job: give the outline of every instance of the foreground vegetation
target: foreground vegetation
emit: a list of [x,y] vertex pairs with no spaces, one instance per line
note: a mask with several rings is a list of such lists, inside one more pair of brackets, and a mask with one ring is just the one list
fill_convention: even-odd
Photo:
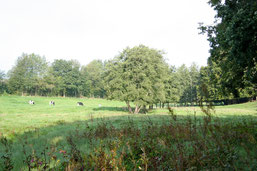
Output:
[[[52,98],[33,97],[36,103],[33,107],[26,102],[32,97],[1,96],[0,101],[0,125],[1,130],[0,157],[0,165],[2,170],[27,170],[31,169],[40,170],[77,170],[81,169],[114,170],[179,170],[189,169],[193,170],[208,169],[228,169],[253,170],[257,168],[256,148],[257,142],[257,103],[253,102],[245,104],[220,107],[216,107],[214,112],[204,114],[199,108],[175,108],[169,113],[167,109],[154,110],[148,114],[130,115],[123,107],[126,103],[96,99]],[[48,102],[53,99],[56,101],[56,106],[49,106]],[[85,106],[75,106],[78,100],[83,102]]]

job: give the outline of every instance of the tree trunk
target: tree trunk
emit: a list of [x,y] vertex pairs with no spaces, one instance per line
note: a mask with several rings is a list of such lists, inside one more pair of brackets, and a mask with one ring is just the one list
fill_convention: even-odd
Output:
[[132,109],[129,103],[129,101],[126,101],[126,103],[128,107],[129,113],[133,113]]
[[35,96],[36,96],[41,93],[38,92],[38,88],[35,88]]
[[63,94],[64,99],[66,96],[66,89],[64,89]]
[[137,104],[134,112],[136,114],[138,114],[142,106],[138,105]]

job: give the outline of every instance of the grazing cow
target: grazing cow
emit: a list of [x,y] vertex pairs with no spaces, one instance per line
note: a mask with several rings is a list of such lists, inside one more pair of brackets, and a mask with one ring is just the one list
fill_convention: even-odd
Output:
[[29,104],[34,105],[35,103],[35,102],[31,100],[30,99]]
[[85,105],[81,102],[77,102],[77,106],[82,106]]
[[103,105],[100,104],[97,106],[101,107]]
[[50,101],[49,103],[50,107],[52,104],[54,107],[55,103],[54,101]]

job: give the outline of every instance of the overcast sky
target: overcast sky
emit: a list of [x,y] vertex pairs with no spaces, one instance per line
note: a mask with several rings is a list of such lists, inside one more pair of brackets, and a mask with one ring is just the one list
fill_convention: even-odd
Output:
[[211,24],[215,14],[213,10],[207,3],[208,0],[178,0],[174,1],[170,0],[0,0],[0,70],[9,71],[15,64],[16,59],[23,53],[34,53],[46,57],[47,61],[52,62],[56,59],[77,59],[83,66],[95,59],[107,60],[112,58],[117,55],[127,46],[131,47],[143,44],[152,48],[163,50],[167,53],[165,56],[169,64],[179,66],[184,63],[189,66],[193,62],[197,63],[199,66],[206,65],[208,56],[209,44],[205,36],[199,34],[198,23],[203,22],[207,24]]

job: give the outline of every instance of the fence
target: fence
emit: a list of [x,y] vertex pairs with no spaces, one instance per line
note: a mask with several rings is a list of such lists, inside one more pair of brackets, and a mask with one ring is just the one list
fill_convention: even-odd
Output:
[[[203,105],[206,105],[212,103],[214,106],[225,105],[237,104],[249,102],[254,101],[256,101],[256,96],[252,96],[254,97],[246,97],[242,98],[228,99],[217,100],[205,101],[204,100]],[[156,108],[165,108],[170,106],[171,107],[181,107],[190,106],[188,107],[193,106],[199,106],[199,102],[191,102],[193,103],[187,102],[189,103],[158,103],[153,107]]]
[[229,99],[217,100],[211,101],[214,105],[223,104],[221,105],[226,105],[237,104],[244,103],[252,101],[256,101],[256,96],[252,97],[247,97],[241,98]]

